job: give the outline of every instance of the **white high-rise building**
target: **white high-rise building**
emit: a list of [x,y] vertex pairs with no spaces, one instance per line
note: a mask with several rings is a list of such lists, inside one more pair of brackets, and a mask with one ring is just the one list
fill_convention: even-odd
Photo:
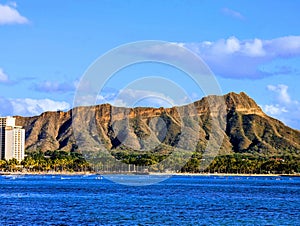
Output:
[[0,159],[4,159],[8,160],[14,158],[21,162],[24,158],[25,148],[25,130],[21,128],[23,127],[17,126],[15,124],[15,118],[11,117],[0,117]]

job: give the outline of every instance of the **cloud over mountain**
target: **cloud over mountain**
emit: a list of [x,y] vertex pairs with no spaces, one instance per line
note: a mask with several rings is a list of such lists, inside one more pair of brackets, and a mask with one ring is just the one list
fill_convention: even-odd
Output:
[[285,123],[291,125],[298,129],[300,125],[299,120],[300,122],[300,103],[296,100],[293,99],[290,95],[288,91],[288,86],[284,84],[279,84],[277,85],[268,85],[267,88],[269,91],[275,94],[273,99],[273,103],[271,104],[266,105],[263,107],[265,112],[270,115],[279,119]]
[[180,43],[180,45],[184,46],[193,51],[203,58],[204,60],[217,75],[230,78],[245,78],[256,79],[277,74],[295,73],[295,71],[287,66],[283,66],[276,71],[269,71],[262,69],[263,66],[277,59],[288,59],[300,56],[300,36],[287,36],[266,40],[257,38],[246,40],[240,40],[233,36],[226,39],[222,39],[215,41],[206,41],[198,43]]
[[46,111],[69,110],[68,109],[70,108],[70,104],[64,101],[56,101],[49,99],[36,99],[27,98],[23,99],[14,99],[10,100],[10,102],[13,107],[13,114],[16,115],[25,115],[29,116],[34,115],[38,115]]

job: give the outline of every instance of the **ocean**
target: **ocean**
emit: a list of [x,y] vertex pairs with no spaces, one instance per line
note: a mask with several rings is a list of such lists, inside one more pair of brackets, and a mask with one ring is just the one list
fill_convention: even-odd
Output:
[[[300,177],[269,177],[225,176],[174,176],[164,181],[147,186],[134,186],[122,185],[109,180],[105,177],[97,175],[81,176],[45,175],[38,175],[12,176],[0,176],[0,225],[293,225],[300,225]],[[116,175],[122,180],[126,180],[132,176]],[[138,175],[134,178],[140,177],[144,180],[152,176]]]

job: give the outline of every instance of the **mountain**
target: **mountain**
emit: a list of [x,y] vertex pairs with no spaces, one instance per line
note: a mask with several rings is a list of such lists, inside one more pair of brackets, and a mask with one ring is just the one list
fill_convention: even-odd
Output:
[[139,150],[146,151],[154,148],[161,151],[178,145],[182,148],[196,146],[197,151],[203,151],[210,141],[215,148],[221,145],[220,154],[245,153],[251,153],[261,155],[278,155],[284,153],[295,155],[300,153],[300,131],[290,128],[279,121],[266,115],[253,99],[243,93],[230,93],[223,96],[209,96],[186,106],[167,108],[150,108],[146,107],[130,108],[115,107],[107,104],[85,107],[77,107],[67,112],[46,112],[34,117],[16,117],[16,124],[25,127],[26,135],[26,147],[27,151],[40,150],[44,151],[51,150],[80,150],[86,148],[91,151],[96,150],[101,146],[109,150],[122,149]]

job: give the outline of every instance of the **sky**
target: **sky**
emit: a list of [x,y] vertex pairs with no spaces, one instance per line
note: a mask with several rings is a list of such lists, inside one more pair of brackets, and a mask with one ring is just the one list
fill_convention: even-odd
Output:
[[[214,75],[222,94],[230,92],[245,92],[256,101],[265,113],[282,121],[290,127],[300,129],[300,29],[300,2],[292,0],[268,0],[236,1],[214,0],[155,0],[151,1],[129,0],[110,0],[70,1],[44,0],[0,1],[0,115],[18,115],[27,116],[38,115],[44,111],[67,110],[72,108],[78,87],[89,68],[101,56],[121,45],[147,40],[156,40],[169,42],[188,49],[201,58]],[[96,97],[97,103],[108,103],[124,105],[130,100],[133,106],[145,105],[164,106],[187,103],[201,98],[206,95],[185,73],[171,66],[153,62],[128,66],[117,72],[107,81]],[[176,86],[185,93],[188,98],[179,98],[174,101],[167,92],[159,93],[164,84],[169,84],[167,91]],[[152,77],[151,81],[146,79],[141,81],[145,77]]]

